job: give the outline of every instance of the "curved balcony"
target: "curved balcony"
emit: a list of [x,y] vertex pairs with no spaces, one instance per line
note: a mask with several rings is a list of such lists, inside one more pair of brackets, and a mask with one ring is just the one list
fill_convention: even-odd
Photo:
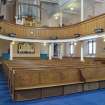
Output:
[[4,35],[8,35],[8,34],[12,33],[16,34],[16,37],[21,38],[26,38],[41,39],[62,39],[73,38],[78,37],[74,34],[80,34],[80,36],[84,36],[92,34],[96,33],[95,32],[94,30],[98,28],[105,29],[105,14],[103,14],[101,15],[88,20],[75,24],[69,26],[61,27],[29,27],[17,25],[16,24],[5,21],[0,21],[0,33]]

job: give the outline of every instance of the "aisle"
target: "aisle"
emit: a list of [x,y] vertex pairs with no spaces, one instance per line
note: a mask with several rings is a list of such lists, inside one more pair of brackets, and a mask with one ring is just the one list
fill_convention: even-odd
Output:
[[97,90],[92,92],[82,93],[75,94],[66,96],[56,97],[49,98],[37,100],[28,101],[20,102],[13,102],[11,99],[9,91],[7,84],[7,82],[4,76],[3,71],[2,73],[0,69],[0,105],[105,105],[105,90]]

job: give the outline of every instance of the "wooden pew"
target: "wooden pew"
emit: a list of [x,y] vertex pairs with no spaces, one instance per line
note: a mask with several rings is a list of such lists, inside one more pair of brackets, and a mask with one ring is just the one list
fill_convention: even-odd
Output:
[[[89,82],[86,77],[89,77],[86,75],[91,75],[90,70],[95,72],[96,68],[104,67],[104,65],[100,65],[99,61],[98,64],[92,60],[90,64],[88,61],[87,61],[83,63],[80,62],[79,59],[74,59],[74,60],[70,58],[71,59],[57,60],[48,61],[50,60],[41,61],[39,60],[32,61],[34,60],[27,60],[29,61],[23,60],[5,61],[3,64],[5,73],[8,79],[9,86],[11,91],[12,97],[15,100],[24,100],[42,98],[51,96],[55,96],[68,94],[78,92],[84,91],[91,90],[99,88],[99,85],[102,87],[103,86],[103,82],[101,79],[100,85],[98,81],[98,84],[97,81],[93,81]],[[93,85],[94,83],[94,87]],[[90,62],[90,59],[89,60]]]
[[81,70],[81,73],[85,81],[84,87],[84,91],[92,90],[100,88],[105,88],[105,81],[104,83],[105,79],[105,67],[92,67],[90,68],[84,68],[84,70]]
[[[14,70],[15,74],[14,72],[14,99],[17,100],[34,99],[52,96],[56,96],[61,95],[68,94],[76,92],[81,92],[82,90],[82,84],[83,82],[80,76],[78,68],[77,70],[71,68],[71,70],[69,69],[60,69],[62,70],[56,69],[51,69],[45,70],[47,69],[39,70],[41,69],[36,70],[32,69],[28,70]],[[34,91],[34,96],[28,95],[30,94],[28,93],[33,94]],[[71,85],[72,87],[69,86]]]

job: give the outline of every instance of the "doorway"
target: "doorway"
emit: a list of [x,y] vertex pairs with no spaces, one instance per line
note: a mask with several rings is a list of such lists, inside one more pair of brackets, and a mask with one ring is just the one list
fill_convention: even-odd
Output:
[[58,58],[59,56],[59,44],[58,43],[54,43],[54,52],[53,56],[54,58]]

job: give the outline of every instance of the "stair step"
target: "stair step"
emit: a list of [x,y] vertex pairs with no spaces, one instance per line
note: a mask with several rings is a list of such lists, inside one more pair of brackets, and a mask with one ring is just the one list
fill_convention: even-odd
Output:
[[[5,103],[7,105],[6,103],[9,101],[13,102],[12,101],[10,96],[8,97],[0,97],[0,101]],[[0,104],[1,104],[1,103],[0,102]]]
[[9,85],[5,82],[0,82],[0,86],[7,86]]
[[8,85],[6,84],[0,84],[0,88],[2,87],[6,88],[4,87],[8,87]]
[[4,91],[0,91],[0,94],[10,94],[9,90],[2,90]]
[[1,81],[0,79],[0,83],[7,83],[7,81],[2,79]]
[[8,86],[8,83],[6,82],[0,82],[0,86]]
[[7,89],[9,87],[6,85],[0,85],[0,89]]
[[7,80],[3,77],[0,77],[0,81],[3,80]]
[[[16,105],[15,102],[12,101],[10,93],[8,86],[8,82],[5,77],[3,72],[0,72],[0,105]],[[0,64],[0,71],[2,71],[2,68]]]
[[8,87],[7,83],[0,83],[0,88],[2,88],[5,87],[3,88]]
[[6,88],[2,87],[4,88],[0,88],[0,92],[3,92],[1,91],[5,92],[5,91],[10,89]]
[[1,94],[0,97],[2,97],[2,99],[5,98],[3,99],[10,97],[10,94],[4,94],[6,95]]
[[4,92],[0,91],[0,95],[4,95],[2,94],[6,95],[4,94],[10,94],[10,92],[8,91],[2,91]]
[[3,77],[4,79],[4,74],[0,74],[0,78]]

